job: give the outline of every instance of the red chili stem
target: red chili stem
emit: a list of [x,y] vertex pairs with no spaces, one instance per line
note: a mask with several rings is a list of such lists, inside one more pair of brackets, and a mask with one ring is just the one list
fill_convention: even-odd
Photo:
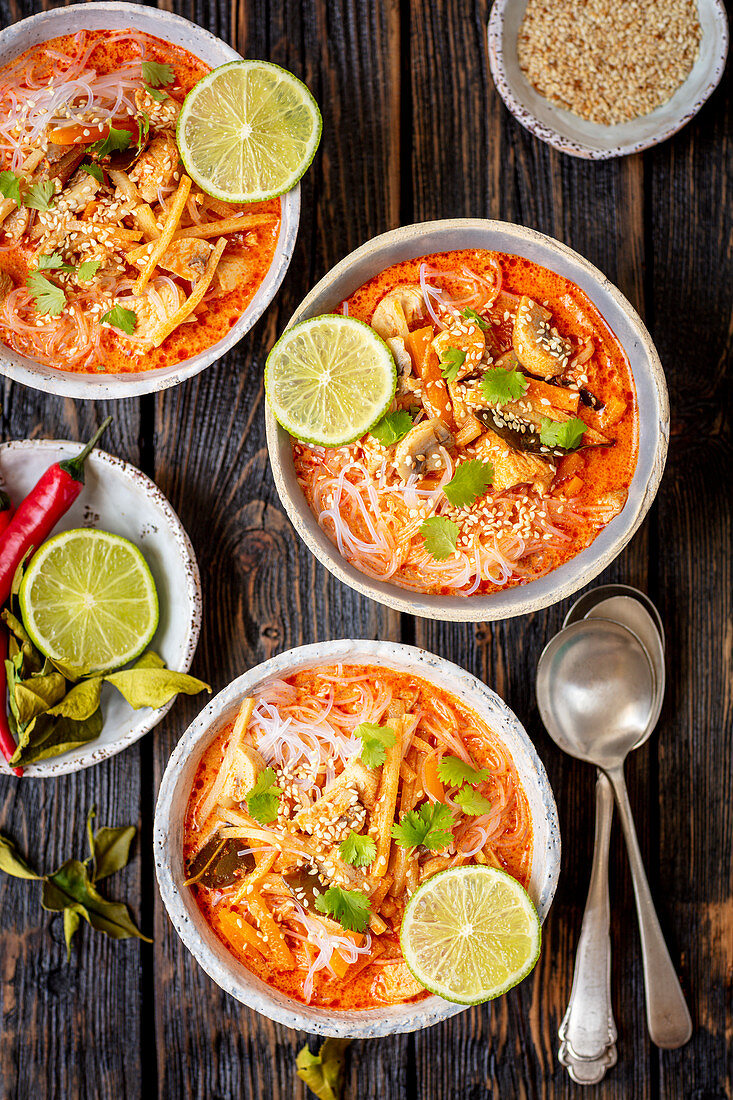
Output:
[[[8,651],[8,635],[5,627],[0,625],[0,749],[8,763],[16,751],[17,746],[9,726],[7,712],[7,683],[5,662]],[[21,777],[24,769],[14,766],[13,771],[16,776]]]
[[42,476],[21,504],[5,530],[0,536],[0,607],[8,600],[16,571],[30,549],[38,549],[81,492],[84,481],[84,462],[91,450],[111,421],[109,416],[82,451],[74,458],[53,464]]

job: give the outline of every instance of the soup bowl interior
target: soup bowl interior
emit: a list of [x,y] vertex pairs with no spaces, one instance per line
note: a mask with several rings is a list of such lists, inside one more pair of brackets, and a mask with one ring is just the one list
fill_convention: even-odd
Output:
[[[272,263],[255,295],[242,315],[224,338],[195,356],[164,368],[121,374],[67,372],[43,365],[0,343],[0,373],[28,386],[59,395],[96,400],[124,398],[165,389],[192,377],[223,356],[252,328],[274,297],[288,269],[296,241],[300,209],[300,189],[299,185],[281,197],[281,223]],[[75,5],[42,12],[5,29],[0,36],[0,66],[6,65],[24,51],[51,38],[87,30],[136,28],[188,51],[213,68],[242,57],[234,49],[203,28],[175,14],[135,4],[110,2]]]
[[466,1007],[432,996],[418,1003],[350,1011],[306,1006],[268,986],[248,970],[222,944],[204,918],[190,890],[184,886],[183,843],[184,818],[197,767],[205,749],[235,715],[243,698],[261,689],[269,681],[319,664],[363,663],[414,674],[457,696],[460,701],[478,713],[506,746],[515,763],[529,803],[533,828],[533,851],[529,892],[543,920],[553,899],[560,868],[560,838],[556,806],[546,773],[530,740],[516,716],[495,693],[460,667],[418,648],[390,642],[339,640],[305,646],[286,652],[246,672],[216,696],[186,731],[169,761],[159,792],[154,825],[154,856],[161,895],[177,933],[202,967],[220,987],[247,1006],[284,1025],[318,1034],[347,1037],[371,1037],[417,1030],[460,1012]]
[[638,460],[624,510],[601,531],[591,545],[557,569],[529,583],[486,595],[463,597],[415,593],[390,582],[374,580],[348,562],[319,525],[299,485],[295,470],[290,436],[278,424],[268,404],[266,408],[268,447],[274,479],[280,498],[298,533],[315,556],[339,579],[366,596],[403,612],[438,619],[461,621],[491,621],[528,613],[560,601],[593,580],[620,552],[639,527],[656,494],[665,464],[669,431],[669,405],[663,370],[651,337],[633,307],[597,268],[564,244],[528,228],[502,222],[474,219],[461,219],[421,223],[397,229],[374,238],[341,261],[315,286],[290,319],[289,327],[308,318],[334,311],[340,303],[370,279],[395,263],[453,249],[485,249],[518,255],[556,272],[574,282],[596,306],[626,352],[634,378],[638,410]]

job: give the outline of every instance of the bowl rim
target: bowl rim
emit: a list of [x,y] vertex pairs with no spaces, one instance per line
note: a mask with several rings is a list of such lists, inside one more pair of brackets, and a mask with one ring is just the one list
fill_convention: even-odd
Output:
[[[162,368],[131,373],[67,372],[48,367],[0,343],[0,374],[29,387],[59,396],[90,400],[116,400],[165,390],[195,376],[223,357],[251,330],[271,304],[279,290],[293,257],[300,220],[300,182],[292,190],[280,196],[281,222],[272,262],[254,296],[236,323],[221,340],[188,359]],[[83,18],[94,12],[128,16],[133,27],[142,17],[160,24],[160,37],[165,38],[166,26],[192,33],[197,41],[205,41],[223,52],[220,64],[244,59],[234,48],[204,28],[180,15],[161,9],[126,2],[99,1],[43,10],[0,31],[0,49],[13,48],[17,44],[17,54],[29,48],[28,34],[47,24],[51,25],[49,37],[54,37],[53,24],[74,13]]]
[[[188,672],[197,648],[202,622],[202,590],[199,566],[192,543],[179,517],[159,487],[141,470],[125,460],[96,448],[86,460],[93,465],[98,463],[116,471],[133,485],[138,495],[145,495],[160,511],[165,519],[186,568],[186,596],[192,610],[180,672]],[[94,740],[82,749],[77,759],[71,758],[69,753],[25,766],[23,778],[48,779],[81,771],[126,750],[159,724],[177,700],[175,696],[162,707],[154,710],[132,730],[108,745],[99,745]],[[52,453],[60,448],[71,448],[75,454],[79,449],[79,442],[62,439],[25,439],[0,443],[0,453],[45,450]],[[12,774],[4,759],[0,759],[0,774]]]
[[[184,945],[215,984],[237,1000],[274,1021],[309,1033],[355,1038],[368,1038],[419,1030],[471,1008],[433,995],[418,1003],[348,1012],[308,1006],[280,995],[288,1007],[278,1004],[275,991],[245,968],[209,933],[216,950],[209,946],[188,915],[198,910],[192,897],[188,906],[175,882],[172,867],[173,850],[180,836],[174,823],[173,799],[180,796],[180,809],[175,818],[181,823],[190,792],[181,774],[192,757],[215,737],[227,712],[233,714],[240,699],[268,679],[317,664],[354,661],[367,663],[370,659],[392,669],[410,668],[414,675],[432,680],[439,672],[450,692],[481,714],[481,699],[492,706],[509,727],[517,742],[512,757],[520,751],[536,776],[537,790],[546,813],[547,831],[543,880],[535,900],[541,921],[545,920],[555,895],[560,872],[561,840],[557,807],[548,776],[534,745],[516,714],[500,696],[469,671],[423,648],[390,641],[345,638],[293,647],[249,669],[217,693],[184,732],[168,761],[157,796],[153,828],[153,850],[158,887],[168,916]],[[388,1013],[391,1007],[396,1011],[375,1020],[375,1012]]]
[[[504,60],[504,13],[512,0],[493,0],[487,29],[489,64],[494,83],[506,107],[519,123],[539,139],[567,155],[590,160],[606,160],[641,152],[669,139],[695,117],[721,81],[725,67],[729,43],[728,21],[724,0],[697,0],[709,4],[720,35],[718,49],[711,65],[711,73],[704,87],[687,109],[647,138],[623,142],[609,148],[596,147],[586,139],[570,139],[539,118],[516,92],[508,76]],[[571,113],[553,104],[558,111],[573,117]],[[599,126],[599,131],[613,128]],[[689,75],[680,87],[684,87]]]
[[[415,243],[414,257],[423,254],[417,250],[424,235],[435,232],[446,235],[474,231],[497,233],[509,236],[518,254],[534,245],[560,256],[574,269],[573,282],[581,275],[608,296],[633,330],[639,354],[644,354],[649,364],[649,379],[655,395],[657,445],[648,460],[648,479],[632,513],[630,498],[619,518],[624,520],[623,527],[605,551],[599,552],[596,541],[564,565],[529,583],[485,596],[442,596],[413,592],[389,582],[372,579],[346,560],[320,527],[299,487],[291,493],[292,456],[288,434],[277,422],[267,401],[265,405],[267,444],[274,481],[280,499],[300,538],[326,569],[358,593],[401,612],[431,618],[468,622],[493,621],[528,613],[550,606],[575,593],[602,572],[622,551],[643,522],[659,486],[666,459],[669,430],[669,404],[664,370],[651,337],[635,308],[598,268],[564,243],[527,227],[497,220],[465,218],[428,221],[400,227],[370,239],[335,265],[312,289],[290,317],[286,329],[314,314],[312,304],[348,277],[353,267],[394,247]],[[549,580],[563,569],[572,574],[541,595],[542,589],[549,589]],[[638,391],[638,378],[631,363],[633,377]],[[445,248],[467,247],[453,243]],[[588,560],[575,565],[586,554]],[[354,291],[364,279],[352,285]],[[429,248],[433,252],[441,251],[440,247]],[[391,259],[384,267],[399,260]]]

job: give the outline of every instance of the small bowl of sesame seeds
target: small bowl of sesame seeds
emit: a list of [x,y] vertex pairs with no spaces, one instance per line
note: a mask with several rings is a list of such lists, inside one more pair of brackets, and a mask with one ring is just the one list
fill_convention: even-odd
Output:
[[723,0],[627,0],[622,4],[598,0],[494,0],[488,27],[489,61],[494,82],[506,106],[520,123],[538,138],[569,155],[599,161],[638,152],[670,138],[694,117],[718,85],[725,67],[729,39],[728,22]]

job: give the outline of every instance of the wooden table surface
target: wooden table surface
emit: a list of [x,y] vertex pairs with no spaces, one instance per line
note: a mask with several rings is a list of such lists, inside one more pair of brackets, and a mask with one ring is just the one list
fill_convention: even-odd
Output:
[[[105,448],[139,466],[156,481],[178,512],[197,550],[204,586],[204,628],[192,671],[220,688],[246,668],[294,645],[334,637],[378,637],[415,642],[465,666],[498,691],[523,720],[546,766],[557,798],[563,839],[563,869],[539,964],[530,979],[506,997],[418,1034],[352,1044],[344,1096],[351,1100],[596,1097],[722,1099],[733,1092],[731,990],[733,953],[731,716],[731,436],[724,373],[731,342],[731,119],[723,88],[679,135],[645,154],[598,165],[563,156],[533,138],[505,111],[489,75],[486,44],[487,0],[161,0],[160,5],[204,25],[249,57],[273,60],[305,79],[323,108],[322,146],[303,184],[301,226],[294,260],[278,297],[252,332],[227,356],[199,376],[163,394],[93,406],[5,383],[1,438],[84,438],[107,412],[115,415]],[[404,223],[457,216],[480,216],[522,223],[565,241],[605,272],[646,318],[666,370],[673,413],[669,460],[657,501],[629,547],[597,582],[626,581],[648,592],[660,608],[669,642],[667,695],[657,734],[628,764],[630,795],[660,916],[696,1026],[691,1043],[677,1052],[659,1052],[647,1038],[638,935],[626,859],[617,825],[612,840],[613,984],[620,1061],[601,1085],[583,1092],[557,1063],[557,1030],[567,1002],[592,849],[593,769],[563,758],[542,729],[534,700],[535,668],[541,648],[559,626],[569,603],[504,623],[465,625],[411,619],[382,608],[336,582],[300,544],[275,494],[265,444],[262,374],[265,355],[305,292],[339,259],[372,236]],[[263,1019],[220,992],[182,947],[159,900],[150,849],[155,794],[170,753],[202,702],[181,698],[157,729],[128,751],[94,768],[53,781],[0,779],[0,823],[43,868],[82,850],[85,814],[95,801],[103,823],[139,823],[140,836],[131,865],[113,884],[156,942],[113,942],[82,927],[67,965],[60,920],[41,911],[35,886],[0,875],[1,1085],[2,1097],[276,1099],[306,1096],[294,1073],[295,1054],[307,1038]],[[0,0],[2,26],[54,4]]]

